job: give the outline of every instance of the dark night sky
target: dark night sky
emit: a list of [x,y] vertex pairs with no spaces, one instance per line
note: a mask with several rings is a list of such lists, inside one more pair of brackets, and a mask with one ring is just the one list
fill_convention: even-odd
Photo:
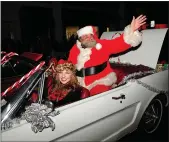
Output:
[[[147,15],[148,20],[156,20],[157,23],[168,23],[168,2],[152,1],[145,1],[141,2],[135,1],[129,1],[125,2],[119,1],[71,1],[67,2],[63,1],[62,4],[62,19],[65,24],[68,25],[75,23],[76,24],[83,23],[87,21],[91,21],[91,23],[97,23],[99,22],[105,24],[112,23],[119,20],[123,19],[123,18],[118,15],[118,13],[124,13],[124,18],[125,20],[130,21],[131,21],[133,15],[138,16],[139,14],[143,14]],[[48,1],[50,2],[38,2],[41,3],[48,3],[52,4],[53,3],[57,3],[57,1],[51,1],[53,2]],[[119,11],[120,4],[121,4],[123,3],[125,4],[125,8],[122,7]],[[7,3],[10,5],[10,2],[4,2]],[[29,1],[29,3],[34,3],[30,1]],[[3,5],[1,5],[2,7],[3,9]],[[2,12],[2,16],[3,18],[3,14]],[[10,10],[9,8],[8,11]]]
[[[53,5],[57,3],[61,3],[61,19],[55,17],[56,23],[58,19],[61,21],[62,27],[66,28],[68,26],[77,26],[82,27],[88,25],[94,25],[99,27],[100,31],[105,31],[106,27],[111,27],[120,30],[132,21],[132,16],[137,16],[144,13],[147,17],[147,23],[149,24],[150,21],[154,19],[157,24],[168,24],[168,2],[160,2],[154,1],[147,2],[149,1],[140,2],[134,1],[136,2],[130,1],[126,2],[118,1],[93,1],[95,2],[89,1],[74,1],[64,2],[50,1],[46,2],[44,1],[42,2],[36,2],[37,6],[29,6],[21,11],[23,7],[20,8],[20,24],[22,33],[25,30],[29,32],[31,27],[35,29],[37,32],[42,31],[42,27],[47,27],[45,33],[47,33],[49,25],[54,32],[53,27],[55,26],[53,13],[53,9],[50,7],[41,7],[40,4]],[[13,18],[10,13],[16,13],[14,12],[16,5],[20,2],[2,2],[1,6],[2,10],[1,16],[3,21],[3,19],[8,19],[8,21],[13,20]],[[7,28],[3,28],[3,22],[2,23],[2,28],[5,34]],[[26,7],[26,3],[35,3],[30,1],[24,3]],[[14,29],[16,29],[15,24],[13,24]],[[28,35],[26,31],[24,35]],[[124,25],[119,25],[122,23]],[[32,37],[34,35],[30,34]],[[5,3],[5,7],[3,4]],[[62,30],[65,31],[65,29]],[[36,34],[36,32],[33,33]]]
[[[89,1],[91,2],[86,2],[82,1],[84,2],[63,2],[63,13],[65,13],[65,15],[72,13],[72,15],[77,15],[75,16],[69,16],[71,17],[65,19],[66,21],[64,22],[75,21],[70,19],[75,19],[78,17],[84,16],[84,20],[86,16],[87,18],[88,16],[89,20],[97,21],[98,23],[98,18],[93,16],[91,20],[90,17],[96,13],[98,13],[102,15],[98,15],[101,17],[105,20],[105,23],[113,22],[113,20],[120,20],[120,18],[117,14],[119,9],[120,3],[125,3],[124,16],[125,14],[125,20],[130,21],[133,15],[138,16],[139,14],[143,14],[147,15],[148,20],[156,20],[157,23],[168,23],[168,2],[147,2],[149,1],[141,2],[131,2],[133,1],[127,2],[117,2],[111,1],[106,2],[98,1],[100,2],[95,2]],[[73,7],[79,7],[77,10]],[[67,7],[71,7],[72,5],[72,9]],[[103,22],[104,24],[103,20],[99,22]],[[81,12],[84,11],[85,9],[85,12]],[[77,12],[78,9],[79,12]],[[96,18],[96,20],[93,19]]]

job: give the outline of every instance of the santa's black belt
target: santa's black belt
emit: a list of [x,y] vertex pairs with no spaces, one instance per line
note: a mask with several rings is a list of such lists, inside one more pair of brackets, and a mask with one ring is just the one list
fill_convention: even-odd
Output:
[[107,61],[105,62],[100,65],[94,66],[95,67],[82,68],[80,71],[76,70],[76,75],[80,77],[88,76],[100,73],[102,71],[106,68],[107,64]]

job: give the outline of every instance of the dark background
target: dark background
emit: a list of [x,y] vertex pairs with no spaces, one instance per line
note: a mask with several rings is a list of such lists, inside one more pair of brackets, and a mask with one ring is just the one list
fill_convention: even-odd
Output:
[[[67,2],[48,1],[38,2],[24,2],[21,1],[17,2],[2,2],[1,5],[2,8],[1,13],[2,33],[1,31],[2,43],[2,50],[9,51],[14,51],[20,53],[27,51],[42,53],[46,56],[51,55],[52,51],[59,52],[68,52],[76,40],[73,36],[70,40],[66,40],[66,27],[71,26],[77,26],[80,28],[87,25],[93,25],[99,27],[99,36],[109,27],[110,31],[113,30],[123,30],[131,21],[133,16],[138,16],[141,14],[145,14],[147,17],[147,24],[149,24],[151,20],[155,20],[156,24],[168,24],[168,2],[116,2],[111,1],[105,2],[101,1],[97,2],[87,1],[77,2],[79,1]],[[13,41],[10,41],[11,37],[11,32],[14,38]]]

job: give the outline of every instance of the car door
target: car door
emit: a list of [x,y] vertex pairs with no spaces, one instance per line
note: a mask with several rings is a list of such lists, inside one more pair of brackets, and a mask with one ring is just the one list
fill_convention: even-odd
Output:
[[66,141],[70,140],[77,141],[84,141],[88,140],[93,141],[105,141],[111,139],[111,140],[115,140],[119,138],[122,131],[126,130],[127,129],[132,129],[133,126],[139,109],[141,104],[139,98],[141,97],[137,97],[135,90],[133,93],[133,89],[135,89],[135,85],[133,85],[129,83],[116,89],[111,90],[98,95],[91,98],[86,102],[81,104],[62,112],[58,115],[56,119],[59,120],[57,124],[59,128],[63,126],[66,128],[64,129],[58,130],[57,133],[58,137],[61,136],[58,140],[57,138],[56,141]]

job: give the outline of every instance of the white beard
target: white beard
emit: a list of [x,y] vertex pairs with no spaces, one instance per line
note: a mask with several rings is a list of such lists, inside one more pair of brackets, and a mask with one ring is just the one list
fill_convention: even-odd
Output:
[[77,58],[77,62],[76,66],[77,70],[81,70],[84,66],[84,65],[86,62],[86,61],[90,60],[90,56],[92,53],[91,48],[85,48],[85,49],[81,47],[81,43],[77,40],[77,46],[80,51],[80,53]]

